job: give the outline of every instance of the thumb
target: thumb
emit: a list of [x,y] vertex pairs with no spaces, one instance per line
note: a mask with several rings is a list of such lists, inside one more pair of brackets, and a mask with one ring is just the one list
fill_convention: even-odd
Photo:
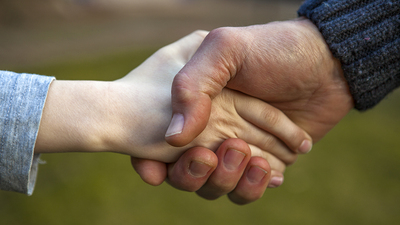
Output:
[[172,86],[172,107],[173,111],[171,123],[166,133],[166,141],[173,146],[183,146],[189,143],[198,135],[203,131],[207,124],[210,115],[212,99],[220,93],[227,84],[231,77],[235,75],[238,67],[238,62],[241,62],[240,58],[235,50],[237,45],[228,33],[223,27],[210,32],[191,59],[175,77]]

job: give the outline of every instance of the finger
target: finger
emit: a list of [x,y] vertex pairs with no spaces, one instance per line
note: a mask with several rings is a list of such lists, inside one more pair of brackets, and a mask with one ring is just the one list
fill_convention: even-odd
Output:
[[283,173],[285,172],[287,164],[286,164],[275,156],[271,154],[270,153],[260,149],[256,146],[252,145],[249,144],[252,154],[252,158],[257,157],[261,158],[267,161],[270,166],[271,170],[271,177],[269,181],[268,187],[270,188],[274,188],[278,187],[282,185],[284,180],[284,177]]
[[[274,170],[284,173],[288,164],[284,161],[279,158],[273,154],[271,154],[271,153],[261,149],[256,146],[249,144],[249,146],[251,150],[251,156],[254,157],[260,157],[266,160],[269,164],[272,170]],[[293,163],[297,159],[297,155],[294,155],[294,158],[289,162]]]
[[214,152],[208,149],[201,147],[194,147],[183,154],[176,163],[170,164],[168,166],[168,175],[167,182],[172,186],[178,189],[192,192],[197,190],[202,187],[218,165],[218,161],[217,157]]
[[243,141],[239,139],[228,139],[222,143],[216,152],[218,159],[218,166],[203,187],[199,189],[196,193],[200,196],[207,199],[212,200],[224,195],[232,191],[236,186],[242,175],[251,156],[251,151],[247,144]]
[[156,186],[160,185],[166,179],[167,173],[167,169],[166,164],[158,161],[149,160],[145,159],[140,159],[132,157],[131,158],[131,163],[136,172],[138,173],[143,181],[151,185]]
[[233,202],[241,205],[250,203],[260,199],[263,195],[268,185],[270,178],[271,174],[271,170],[269,165],[267,161],[259,157],[252,157],[249,162],[243,175],[236,187],[232,192],[228,194],[229,199]]
[[[224,89],[219,98],[214,99],[213,103],[219,101],[228,101],[223,97],[228,97],[234,101],[234,107],[233,111],[236,110],[236,117],[234,120],[237,124],[234,130],[236,132],[227,135],[229,136],[236,135],[236,137],[246,141],[246,142],[274,155],[287,164],[291,164],[297,159],[297,154],[290,150],[287,145],[280,141],[277,137],[261,128],[246,120],[240,113],[242,113],[254,120],[252,117],[261,117],[257,110],[264,109],[262,107],[267,104],[257,99],[248,96],[242,93],[228,89]],[[219,114],[213,112],[212,117],[212,121],[225,121],[227,117],[218,117]],[[260,118],[261,123],[268,123],[270,122],[268,118],[264,120]],[[254,109],[247,107],[252,105],[256,112],[253,112]],[[249,102],[253,104],[247,104],[244,102]],[[280,115],[284,117],[284,114]]]
[[[237,112],[242,118],[275,136],[281,141],[285,143],[293,152],[298,153],[306,153],[310,151],[312,147],[312,138],[308,134],[289,119],[283,112],[272,106],[263,102],[261,100],[244,95],[239,95],[239,98],[236,98],[235,104]],[[265,146],[259,146],[263,149],[266,149]],[[272,141],[278,139],[269,139]]]
[[210,115],[211,105],[211,100],[220,93],[227,83],[236,72],[242,61],[242,44],[233,38],[234,32],[230,32],[230,29],[218,29],[211,32],[205,39],[191,59],[176,76],[173,82],[172,89],[172,98],[173,116],[168,130],[166,134],[166,141],[173,146],[182,146],[187,144],[203,131],[206,126]]
[[297,159],[298,155],[292,151],[282,142],[276,137],[260,129],[259,128],[259,132],[252,132],[244,133],[240,134],[239,138],[245,140],[253,146],[255,146],[250,149],[254,150],[256,146],[259,151],[252,151],[252,156],[259,156],[265,158],[265,157],[274,156],[278,160],[284,165],[290,165],[294,163]]
[[[238,113],[241,111],[251,111],[243,102],[255,102],[255,106],[265,105],[266,103],[250,97],[239,92],[225,88],[218,97],[213,100],[213,107],[211,118],[205,133],[211,129],[221,129],[226,138],[231,137],[236,137],[246,141],[247,143],[260,147],[258,148],[268,152],[274,155],[287,164],[291,164],[296,160],[297,154],[290,150],[286,144],[285,144],[272,134],[249,122]],[[218,106],[223,104],[228,101],[233,101],[230,111],[234,112],[233,114],[225,115],[218,112]],[[231,129],[222,129],[220,128],[226,126],[229,127],[232,123],[228,121],[234,121],[234,126],[231,126]],[[201,140],[203,134],[195,140],[199,143],[203,143]],[[252,116],[260,116],[258,112],[254,112]],[[206,146],[213,150],[217,149],[216,147],[210,146]],[[267,122],[261,121],[264,123],[269,123],[268,119]],[[227,109],[223,108],[221,109],[227,111]]]
[[268,185],[268,188],[274,188],[278,187],[282,185],[284,180],[284,176],[282,172],[274,170],[271,170],[271,178]]

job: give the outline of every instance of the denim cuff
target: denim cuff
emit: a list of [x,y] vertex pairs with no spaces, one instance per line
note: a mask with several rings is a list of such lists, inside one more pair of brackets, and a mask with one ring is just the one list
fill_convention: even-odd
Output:
[[0,168],[0,189],[10,191],[14,191],[31,195],[33,191],[36,179],[39,160],[40,155],[34,155],[34,148],[37,136],[43,109],[50,84],[56,78],[31,74],[21,74],[5,71],[0,71]]

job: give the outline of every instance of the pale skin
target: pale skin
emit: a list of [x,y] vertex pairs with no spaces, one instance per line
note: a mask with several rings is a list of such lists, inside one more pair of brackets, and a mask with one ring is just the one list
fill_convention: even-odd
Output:
[[[207,33],[203,32],[196,32],[158,51],[137,68],[121,79],[113,82],[85,81],[54,81],[51,85],[45,105],[35,148],[35,153],[74,152],[115,152],[125,154],[139,158],[156,160],[164,162],[174,162],[188,149],[197,146],[216,151],[225,140],[231,138],[240,138],[250,144],[251,152],[235,151],[234,146],[225,152],[235,158],[233,162],[235,167],[241,166],[244,170],[251,156],[261,156],[269,159],[274,170],[282,172],[285,168],[285,164],[293,163],[297,156],[293,152],[298,142],[310,138],[307,133],[294,124],[280,111],[260,100],[229,89],[223,90],[220,95],[213,99],[211,116],[206,129],[189,144],[182,147],[173,147],[166,142],[164,136],[169,124],[172,113],[171,98],[171,86],[175,75],[190,59]],[[258,167],[265,185],[270,176],[269,166]],[[208,164],[208,162],[198,161],[198,165],[190,164],[193,168]],[[280,139],[276,138],[273,134],[279,134]],[[277,156],[283,159],[278,161]],[[235,159],[241,156],[241,160]],[[228,168],[231,163],[226,164]]]
[[[342,72],[340,62],[334,58],[317,27],[307,19],[301,18],[295,20],[270,23],[246,27],[231,27],[219,28],[210,32],[196,53],[175,78],[172,91],[173,112],[184,115],[185,123],[182,132],[171,136],[167,136],[166,140],[173,145],[180,146],[192,140],[206,125],[210,111],[198,109],[210,105],[212,99],[219,94],[224,87],[228,87],[258,98],[267,102],[281,110],[294,122],[310,134],[314,142],[318,141],[342,119],[353,107],[353,100]],[[223,176],[206,176],[194,185],[189,185],[180,181],[191,176],[169,170],[167,175],[164,167],[155,161],[141,161],[136,159],[132,162],[134,167],[146,182],[156,184],[167,176],[172,186],[184,190],[198,190],[199,195],[205,198],[216,198],[225,194],[229,196],[241,193],[240,197],[230,199],[236,203],[244,204],[257,200],[243,188],[228,189],[213,184]],[[176,164],[184,164],[192,160],[214,160],[216,156],[204,149],[198,149],[196,153],[184,154]],[[245,182],[244,178],[240,176],[232,176],[230,183]],[[143,169],[144,165],[148,169],[152,169],[152,176]],[[195,121],[191,118],[203,118]],[[257,192],[263,192],[264,190],[257,189]],[[240,174],[242,170],[235,171]]]

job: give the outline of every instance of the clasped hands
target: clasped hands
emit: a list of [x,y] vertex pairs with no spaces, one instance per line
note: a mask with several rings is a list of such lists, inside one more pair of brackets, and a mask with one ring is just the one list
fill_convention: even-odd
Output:
[[[120,80],[112,82],[82,81],[54,81],[50,88],[43,115],[34,152],[69,151],[109,151],[132,155],[132,165],[144,181],[156,186],[165,180],[178,189],[193,191],[207,199],[215,199],[226,194],[235,203],[244,204],[257,200],[262,196],[267,186],[274,187],[282,184],[285,167],[295,162],[298,153],[306,153],[311,149],[312,141],[317,142],[354,106],[338,61],[334,59],[319,32],[309,20],[301,19],[240,28],[220,28],[209,32],[197,31],[159,50],[138,67]],[[62,138],[60,133],[67,133]]]
[[[179,189],[193,191],[207,199],[214,199],[226,194],[234,203],[245,204],[261,198],[267,185],[273,188],[282,184],[285,166],[295,162],[296,153],[304,153],[310,150],[311,146],[307,141],[317,142],[345,116],[353,107],[353,101],[339,61],[333,57],[321,34],[312,22],[304,18],[299,18],[291,21],[275,22],[269,24],[235,28],[221,28],[211,31],[186,65],[179,72],[175,78],[172,89],[172,102],[174,118],[178,117],[177,125],[173,119],[170,127],[179,133],[165,138],[169,143],[176,146],[184,146],[212,122],[206,119],[213,116],[214,101],[225,87],[247,94],[269,103],[247,108],[244,115],[237,111],[242,118],[264,131],[266,135],[261,145],[247,139],[247,135],[235,136],[249,143],[250,151],[245,143],[237,139],[227,139],[215,153],[218,157],[203,148],[194,148],[185,153],[176,163],[166,165],[155,161],[132,159],[132,165],[145,181],[154,185],[161,183],[166,176],[170,184]],[[230,154],[228,149],[234,149],[245,154],[244,160],[240,162],[239,154]],[[211,169],[207,167],[191,167],[195,161],[210,165]],[[230,160],[237,163],[233,170],[227,169],[226,162]],[[201,176],[193,176],[190,171],[202,170]],[[269,172],[269,166],[273,170],[264,177],[263,171]],[[182,131],[178,130],[182,127],[182,119],[184,124]],[[247,158],[250,153],[253,157]]]

